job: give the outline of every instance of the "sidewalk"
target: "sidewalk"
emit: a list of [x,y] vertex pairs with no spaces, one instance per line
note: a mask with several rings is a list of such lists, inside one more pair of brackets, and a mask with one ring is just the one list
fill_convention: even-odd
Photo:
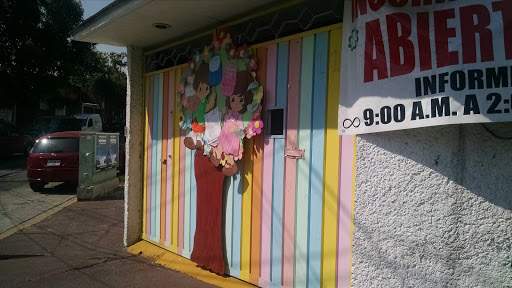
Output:
[[145,258],[123,251],[122,241],[123,233],[124,208],[122,200],[79,202],[73,204],[40,222],[24,230],[18,232],[0,241],[0,287],[217,287],[205,283],[184,274],[165,268]]

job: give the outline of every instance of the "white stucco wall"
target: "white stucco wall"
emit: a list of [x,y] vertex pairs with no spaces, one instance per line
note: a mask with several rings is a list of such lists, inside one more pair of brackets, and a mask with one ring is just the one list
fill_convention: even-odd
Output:
[[125,207],[124,248],[141,240],[142,222],[143,186],[143,158],[144,120],[144,96],[143,91],[144,55],[142,49],[134,46],[127,46],[127,66],[128,68],[126,112],[126,152],[125,189],[124,193]]
[[[356,187],[355,191],[352,272],[352,287],[512,287],[512,140],[501,140],[494,137],[479,124],[470,124],[426,128],[362,135],[357,140]],[[512,123],[485,124],[498,135],[512,137]]]

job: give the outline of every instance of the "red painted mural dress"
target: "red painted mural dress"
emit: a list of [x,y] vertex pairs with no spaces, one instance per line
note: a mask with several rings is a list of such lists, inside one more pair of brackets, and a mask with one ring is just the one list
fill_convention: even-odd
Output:
[[222,229],[223,185],[224,175],[218,167],[216,167],[210,162],[209,157],[203,155],[202,151],[198,150],[195,154],[194,160],[197,189],[197,198],[196,229],[194,239],[194,247],[191,256],[191,260],[199,265],[211,270],[220,275],[224,274],[225,265],[224,262],[222,242],[223,236]]

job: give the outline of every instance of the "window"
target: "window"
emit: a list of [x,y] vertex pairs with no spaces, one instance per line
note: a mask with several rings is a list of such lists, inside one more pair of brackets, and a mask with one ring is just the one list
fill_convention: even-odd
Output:
[[267,119],[266,124],[267,130],[267,134],[272,137],[277,138],[281,138],[285,136],[284,124],[285,120],[284,119],[285,115],[284,110],[283,108],[273,108],[267,110]]
[[92,119],[89,119],[88,121],[88,125],[86,126],[90,127],[93,127],[93,123]]
[[74,137],[72,138],[57,138],[43,139],[34,144],[33,148],[32,153],[56,153],[75,152],[79,152],[79,138]]

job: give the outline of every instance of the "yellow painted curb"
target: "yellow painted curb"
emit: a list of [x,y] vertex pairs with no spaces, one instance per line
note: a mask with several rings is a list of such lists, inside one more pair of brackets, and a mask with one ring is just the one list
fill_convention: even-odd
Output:
[[142,256],[153,260],[158,264],[171,269],[188,275],[204,282],[222,287],[232,287],[236,288],[243,287],[254,288],[256,286],[229,276],[221,276],[198,267],[197,264],[187,259],[155,245],[144,240],[143,240],[127,248],[127,251],[133,254],[137,254],[141,253]]
[[0,239],[3,239],[17,232],[22,229],[24,229],[37,223],[52,215],[66,207],[72,204],[77,202],[77,198],[76,196],[64,202],[32,218],[13,227],[0,234]]

